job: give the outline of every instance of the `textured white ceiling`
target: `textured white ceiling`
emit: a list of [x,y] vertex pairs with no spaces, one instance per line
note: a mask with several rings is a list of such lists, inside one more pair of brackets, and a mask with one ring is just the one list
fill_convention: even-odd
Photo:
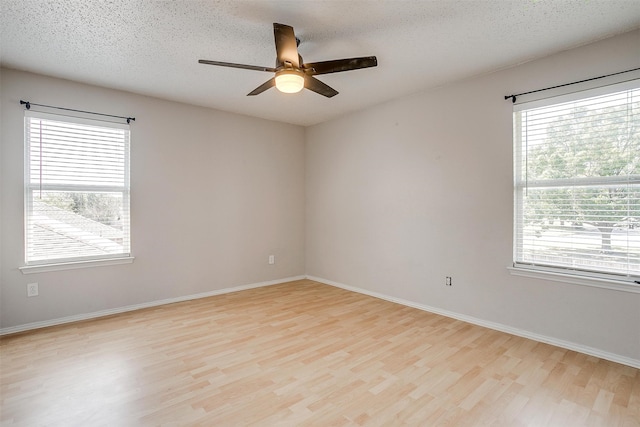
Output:
[[[0,0],[0,61],[3,66],[274,120],[302,125],[316,124],[352,111],[459,79],[509,66],[640,27],[640,0],[406,0],[256,1],[228,0],[206,1],[184,0]],[[298,94],[284,94],[273,89],[252,98],[245,95],[271,77],[269,73],[197,64],[198,58],[273,67],[275,60],[272,22],[277,22],[293,26],[302,43],[298,49],[306,62],[374,55],[378,57],[379,67],[322,76],[318,78],[341,92],[331,100],[306,90]]]

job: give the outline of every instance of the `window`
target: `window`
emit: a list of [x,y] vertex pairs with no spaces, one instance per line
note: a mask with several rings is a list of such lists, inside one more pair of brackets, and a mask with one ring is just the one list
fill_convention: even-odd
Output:
[[640,80],[518,105],[514,109],[514,155],[515,177],[514,266],[541,270],[632,282],[640,280]]
[[129,199],[129,143],[130,133],[128,125],[25,111],[25,258],[27,266],[128,257],[130,253]]

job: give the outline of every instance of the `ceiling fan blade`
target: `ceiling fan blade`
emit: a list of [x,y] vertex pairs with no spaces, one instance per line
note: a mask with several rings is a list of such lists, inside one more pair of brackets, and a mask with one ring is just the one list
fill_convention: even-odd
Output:
[[277,70],[274,68],[249,65],[232,63],[216,61],[204,60],[197,61],[201,64],[205,64],[212,65],[236,68],[251,70],[271,72],[275,72]]
[[363,57],[343,59],[318,62],[313,63],[303,64],[303,68],[307,74],[314,75],[326,74],[346,71],[377,66],[377,58],[373,55],[368,57]]
[[254,96],[259,94],[265,91],[274,86],[275,86],[275,76],[258,87],[248,94],[246,95],[249,96]]
[[283,24],[273,23],[274,30],[274,34],[277,56],[276,65],[277,63],[277,68],[284,66],[285,62],[289,62],[295,68],[300,68],[299,57],[297,49],[297,43],[293,27]]
[[330,98],[338,94],[339,92],[317,79],[313,77],[308,75],[309,76],[305,76],[305,88],[324,96]]

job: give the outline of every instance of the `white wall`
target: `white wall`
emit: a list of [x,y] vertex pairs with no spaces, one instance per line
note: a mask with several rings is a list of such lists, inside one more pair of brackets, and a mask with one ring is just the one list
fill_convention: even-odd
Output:
[[[512,104],[502,96],[640,67],[640,32],[637,31],[488,75],[482,76],[395,101],[306,129],[306,274],[373,293],[447,311],[612,354],[640,362],[640,295],[610,290],[511,276],[507,270],[512,261]],[[453,287],[444,286],[445,276],[453,276]]]
[[[0,158],[1,278],[0,328],[4,328],[78,315],[296,276],[304,274],[304,128],[273,122],[15,71],[3,69],[0,76],[2,125]],[[136,117],[132,125],[131,176],[132,251],[136,258],[133,264],[24,275],[17,268],[23,264],[23,108],[19,103],[20,98],[37,103]],[[39,282],[40,296],[27,299],[25,284]],[[276,254],[276,265],[267,265],[268,254]]]

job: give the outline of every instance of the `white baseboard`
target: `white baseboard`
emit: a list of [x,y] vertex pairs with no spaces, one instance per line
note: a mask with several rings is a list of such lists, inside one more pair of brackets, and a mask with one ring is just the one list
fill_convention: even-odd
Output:
[[273,285],[279,284],[291,281],[301,280],[306,278],[306,276],[295,276],[286,278],[227,288],[196,294],[166,299],[100,311],[76,315],[44,321],[31,323],[0,329],[0,336],[52,326],[92,319],[116,314],[169,304],[240,291]]
[[26,324],[0,329],[0,336],[52,326],[92,319],[142,309],[229,293],[274,285],[297,280],[308,279],[354,292],[359,293],[444,316],[491,329],[534,340],[629,366],[640,369],[640,360],[630,358],[568,341],[534,333],[499,323],[489,321],[437,308],[343,284],[326,279],[308,275],[306,276],[297,276],[221,289],[208,292],[166,299],[111,309]]
[[531,332],[499,323],[489,321],[433,307],[359,288],[346,285],[322,278],[307,275],[306,278],[315,281],[333,286],[354,292],[363,294],[414,308],[459,320],[469,323],[521,337],[552,345],[596,357],[640,369],[640,360],[634,359],[575,343]]

